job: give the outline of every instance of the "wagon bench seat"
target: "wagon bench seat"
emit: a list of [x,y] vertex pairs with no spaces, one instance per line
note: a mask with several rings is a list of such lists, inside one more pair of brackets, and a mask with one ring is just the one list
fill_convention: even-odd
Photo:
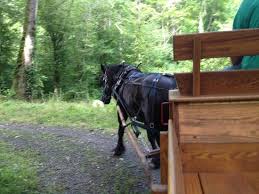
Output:
[[[170,91],[170,99],[173,112],[171,124],[169,130],[169,136],[173,136],[168,146],[176,149],[173,154],[171,161],[169,152],[168,167],[168,182],[171,175],[177,180],[171,180],[171,185],[174,181],[178,186],[182,185],[182,190],[187,194],[245,194],[259,194],[259,96],[247,96],[243,95],[239,96],[228,96],[220,97],[212,96],[188,97],[180,96],[177,91]],[[171,170],[172,166],[172,161],[176,162],[175,169]],[[160,137],[171,139],[165,134]],[[184,193],[179,191],[174,193]]]
[[168,185],[167,191],[162,191],[159,193],[180,194],[259,194],[259,70],[242,71],[200,72],[200,65],[201,59],[207,58],[244,56],[247,55],[259,55],[259,29],[251,29],[226,32],[217,32],[197,34],[181,35],[174,36],[174,60],[193,60],[193,73],[185,73],[175,74],[179,90],[174,90],[169,92],[170,108],[170,117],[168,131],[160,134],[161,185]]
[[259,173],[242,173],[238,174],[232,173],[185,173],[184,176],[184,180],[186,185],[185,188],[185,193],[188,194],[258,194],[259,192]]
[[259,194],[259,95],[221,96],[201,96],[197,97],[181,96],[178,91],[170,91],[171,111],[172,109],[168,132],[161,133],[160,138],[161,145],[160,149],[161,167],[161,183],[168,186],[168,193],[173,194]]

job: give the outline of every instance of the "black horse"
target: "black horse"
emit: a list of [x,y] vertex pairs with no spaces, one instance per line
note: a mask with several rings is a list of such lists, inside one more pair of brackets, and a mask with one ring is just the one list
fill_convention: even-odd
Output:
[[[167,126],[164,126],[161,122],[161,103],[168,102],[168,90],[177,88],[176,82],[173,76],[164,74],[154,73],[143,73],[134,66],[125,64],[121,64],[117,65],[112,65],[106,66],[100,65],[103,73],[102,78],[102,83],[104,88],[102,98],[103,104],[109,104],[112,96],[114,97],[121,109],[126,121],[129,116],[138,122],[143,123],[143,128],[147,129],[147,135],[153,149],[157,149],[156,142],[160,146],[160,131],[167,130]],[[121,155],[125,150],[123,142],[124,128],[118,115],[119,126],[118,133],[118,142],[116,147],[114,150],[114,155]],[[168,119],[168,108],[164,109],[165,120]]]

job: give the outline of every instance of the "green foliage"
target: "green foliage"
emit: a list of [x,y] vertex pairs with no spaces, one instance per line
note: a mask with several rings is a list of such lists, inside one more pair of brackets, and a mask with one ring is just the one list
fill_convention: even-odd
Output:
[[[177,64],[172,61],[172,35],[182,33],[189,33],[201,31],[213,31],[231,29],[231,24],[240,0],[180,0],[176,1],[160,0],[125,1],[121,0],[42,0],[39,4],[37,27],[36,46],[33,68],[30,72],[32,77],[30,80],[31,92],[34,99],[58,95],[63,95],[65,100],[100,98],[99,78],[100,72],[99,65],[105,63],[119,63],[123,61],[132,64],[142,63],[141,69],[145,71],[162,71],[172,72],[191,71],[190,62],[181,62]],[[0,93],[5,94],[11,89],[14,68],[16,63],[21,36],[21,28],[23,24],[25,0],[2,0],[0,10]],[[204,62],[203,69],[210,70],[219,69],[228,64],[227,60],[220,60],[220,66],[215,59],[208,62]]]
[[20,31],[21,25],[21,21],[23,16],[24,2],[21,0],[1,0],[0,13],[0,93],[2,93],[6,90],[10,88],[12,84],[13,74],[14,69],[15,65],[20,42],[22,33]]
[[[16,151],[14,148],[1,141],[0,142],[0,159],[1,157],[0,164],[0,193],[5,194],[13,194],[30,193],[32,194],[37,192],[38,183],[38,179],[36,173],[36,162],[32,160],[34,159],[33,153]],[[2,133],[1,128],[0,131]]]

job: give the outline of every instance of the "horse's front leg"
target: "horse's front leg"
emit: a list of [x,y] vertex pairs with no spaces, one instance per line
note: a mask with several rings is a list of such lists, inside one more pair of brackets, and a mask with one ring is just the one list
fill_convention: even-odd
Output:
[[[119,156],[124,153],[125,149],[125,147],[123,141],[124,132],[125,128],[123,126],[120,118],[119,113],[117,113],[118,117],[119,126],[118,131],[118,140],[117,145],[114,150],[114,154],[115,156]],[[125,112],[125,110],[124,112],[121,108],[123,116],[125,120],[127,120],[127,116]]]

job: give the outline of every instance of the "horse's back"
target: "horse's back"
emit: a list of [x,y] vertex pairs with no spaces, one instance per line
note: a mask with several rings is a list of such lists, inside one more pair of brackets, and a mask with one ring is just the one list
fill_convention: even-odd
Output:
[[143,87],[147,87],[150,89],[155,91],[155,94],[159,94],[159,96],[162,96],[164,101],[168,101],[168,94],[169,90],[175,89],[177,86],[176,81],[173,75],[168,74],[154,73],[150,73],[149,75],[148,73],[143,81]]
[[[136,116],[139,121],[143,122],[147,125],[154,124],[156,129],[161,130],[166,130],[167,128],[162,125],[160,120],[161,116],[161,104],[164,102],[168,102],[169,90],[176,88],[176,82],[173,75],[157,73],[148,73],[148,74],[136,72],[129,75],[128,80],[125,85],[121,89],[123,98],[129,110],[128,110],[132,117]],[[168,118],[168,113],[169,111],[167,107],[165,107],[163,112],[165,116],[164,120],[166,121]]]
[[169,112],[168,107],[165,106],[162,111],[161,108],[161,104],[164,102],[168,102],[169,90],[175,89],[177,86],[176,81],[173,75],[166,74],[152,73],[151,74],[147,74],[144,80],[143,79],[142,90],[143,102],[144,106],[142,106],[143,112],[146,113],[146,118],[144,119],[149,121],[147,122],[152,122],[159,131],[163,130],[167,130],[167,127],[162,125],[161,120],[161,115],[163,110],[164,120],[164,121],[168,120],[168,116]]

